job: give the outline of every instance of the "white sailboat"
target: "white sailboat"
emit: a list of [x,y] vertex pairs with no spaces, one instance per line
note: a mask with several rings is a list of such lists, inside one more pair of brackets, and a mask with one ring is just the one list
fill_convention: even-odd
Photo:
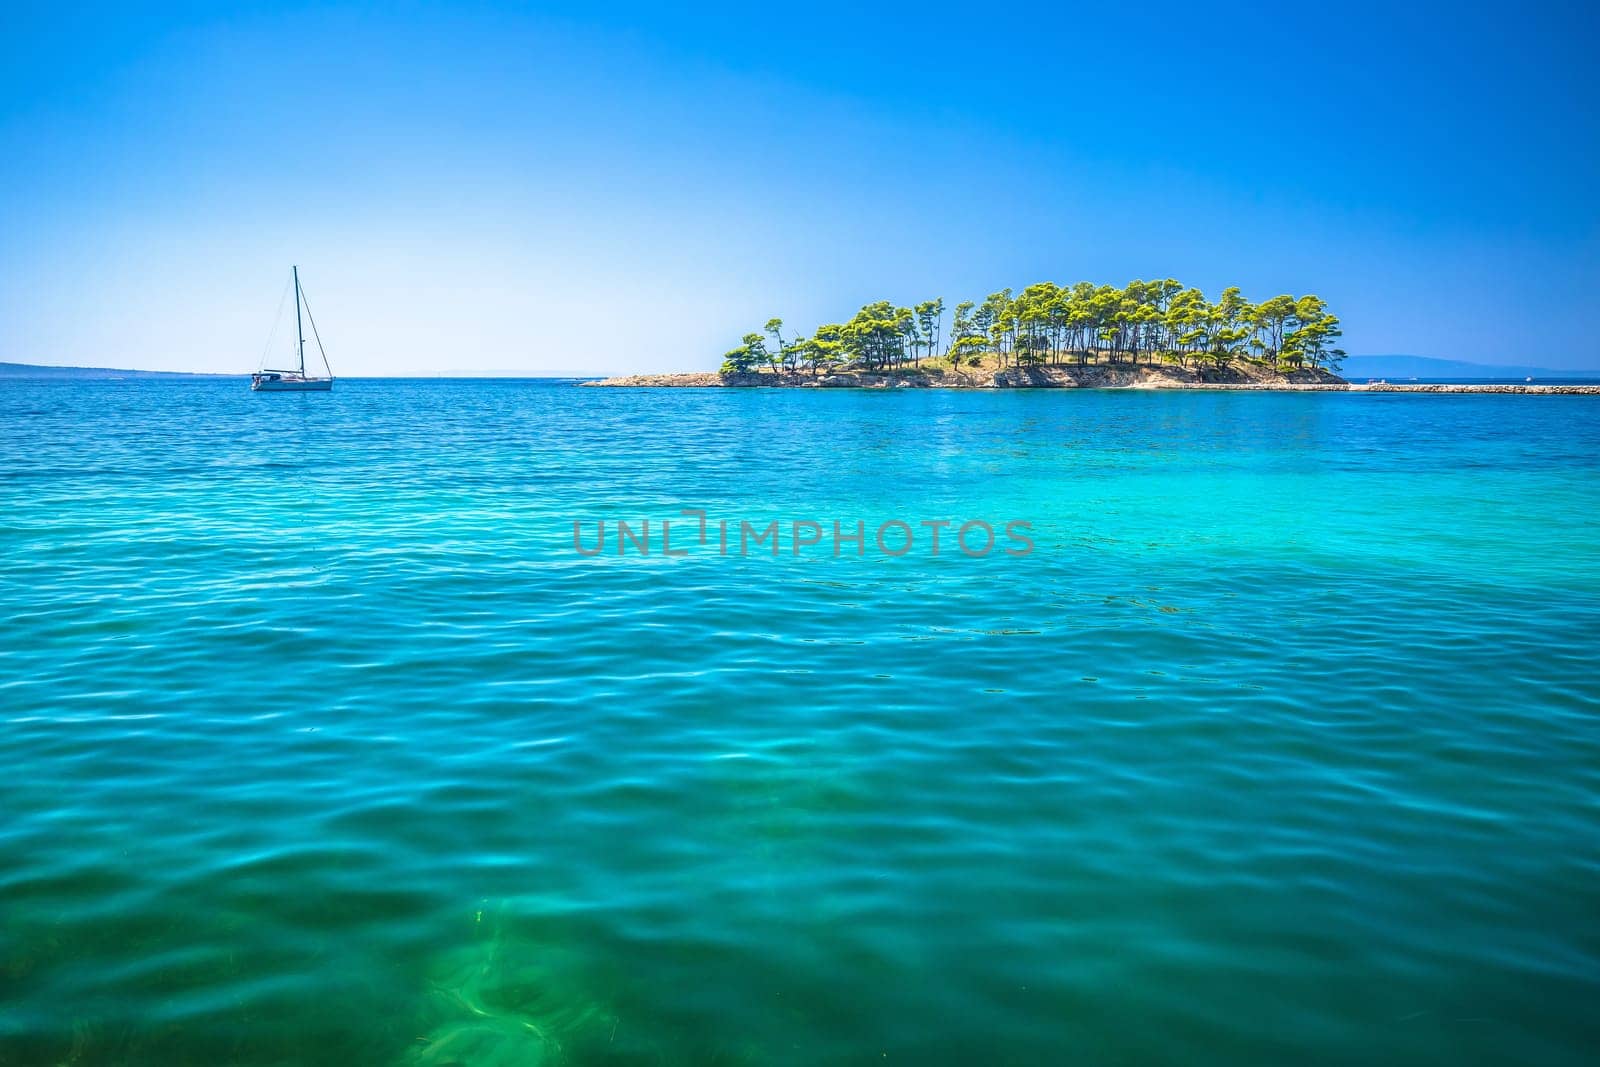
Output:
[[[296,305],[296,318],[298,369],[271,369],[264,366],[252,375],[250,388],[254,391],[331,391],[333,376],[308,304],[304,299],[298,276],[298,267],[292,267]],[[304,307],[305,318],[310,320],[314,336],[327,376],[307,375],[305,364],[305,339],[303,334],[302,307]]]

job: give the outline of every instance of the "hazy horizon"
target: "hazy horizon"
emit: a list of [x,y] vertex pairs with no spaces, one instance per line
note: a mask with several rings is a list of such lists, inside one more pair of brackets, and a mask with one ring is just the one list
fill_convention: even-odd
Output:
[[[1516,379],[1533,372],[1542,377],[1600,378],[1600,367],[1556,368],[1508,363],[1487,363],[1405,354],[1352,354],[1346,358],[1342,373],[1352,378],[1413,375],[1419,371],[1430,380],[1482,377]],[[603,373],[576,369],[564,370],[497,371],[474,368],[464,368],[447,371],[376,374],[363,373],[337,374],[342,379],[545,379],[554,380],[607,377]],[[34,363],[0,361],[0,371],[9,366],[37,367],[41,369],[122,372],[141,374],[193,374],[247,378],[249,371],[177,371],[163,367],[128,367]],[[1439,365],[1431,369],[1406,365],[1417,361]],[[1453,374],[1448,371],[1470,369],[1478,373]]]
[[1599,28],[1594,10],[1543,8],[1507,20],[1495,6],[1359,7],[1335,19],[1259,6],[1194,20],[1187,7],[1030,15],[1029,37],[1055,44],[1008,63],[1017,27],[983,9],[927,4],[866,12],[820,8],[801,21],[779,14],[484,4],[380,14],[357,4],[133,15],[117,9],[7,11],[8,65],[0,75],[0,192],[7,207],[0,361],[238,374],[257,366],[292,262],[297,262],[338,375],[588,374],[711,369],[740,336],[775,315],[802,332],[873,300],[978,299],[998,287],[1174,276],[1211,294],[1236,283],[1251,297],[1317,292],[1344,321],[1346,350],[1580,369],[1600,366],[1586,299],[1600,282],[1599,119],[1586,104],[1583,49]]

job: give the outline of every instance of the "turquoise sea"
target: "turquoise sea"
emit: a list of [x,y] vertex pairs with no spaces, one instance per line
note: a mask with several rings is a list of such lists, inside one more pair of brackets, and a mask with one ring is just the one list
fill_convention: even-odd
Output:
[[[521,381],[342,381],[331,395],[256,395],[230,381],[0,381],[0,1064],[113,1064],[1583,1063],[1600,1047],[1600,404],[1588,397],[1097,392],[625,391]],[[813,519],[829,534],[816,549],[722,555],[697,543],[682,557],[576,553],[572,523],[690,521],[679,509],[755,524]],[[1032,554],[881,553],[870,531],[890,521],[1029,522]],[[867,524],[866,552],[831,555],[831,522]]]

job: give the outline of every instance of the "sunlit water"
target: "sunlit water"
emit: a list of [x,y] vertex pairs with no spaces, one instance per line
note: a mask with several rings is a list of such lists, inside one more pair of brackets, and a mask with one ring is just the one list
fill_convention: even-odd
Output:
[[[521,1063],[1582,1062],[1600,1043],[1600,402],[1593,398],[1119,393],[619,391],[511,382],[342,381],[331,395],[256,395],[231,382],[0,382],[0,1063]],[[587,557],[573,551],[572,522],[673,517],[684,507],[731,519],[868,523],[867,555],[790,554]],[[880,554],[869,531],[889,519],[1032,522],[1032,555]]]

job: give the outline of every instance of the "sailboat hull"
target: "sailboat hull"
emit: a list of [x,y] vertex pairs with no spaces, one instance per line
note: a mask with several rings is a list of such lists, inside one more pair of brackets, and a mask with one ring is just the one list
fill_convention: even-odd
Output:
[[252,381],[252,390],[269,392],[308,391],[331,391],[333,380],[328,378],[316,379],[277,379],[257,378]]
[[306,374],[305,341],[302,311],[310,318],[310,307],[305,301],[298,274],[298,266],[293,266],[292,273],[295,298],[296,346],[297,365],[294,370],[284,367],[273,368],[265,366],[265,354],[262,366],[251,377],[251,391],[287,392],[332,391],[333,376],[312,317],[311,325],[327,374],[326,378]]

